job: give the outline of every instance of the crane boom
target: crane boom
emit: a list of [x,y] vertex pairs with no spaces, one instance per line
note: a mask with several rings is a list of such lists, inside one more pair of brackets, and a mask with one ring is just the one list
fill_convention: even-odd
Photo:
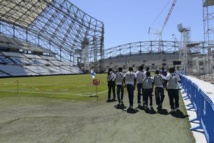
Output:
[[173,10],[177,0],[174,0],[171,7],[165,20],[164,23],[160,32],[162,36],[162,33],[168,21]]
[[[154,34],[158,35],[159,36],[158,49],[159,52],[163,51],[162,38],[162,34],[165,27],[170,17],[175,5],[177,0],[173,0],[173,2],[170,9],[164,22],[161,30],[157,32],[153,33]],[[149,33],[150,34],[151,29],[149,28],[148,34]]]

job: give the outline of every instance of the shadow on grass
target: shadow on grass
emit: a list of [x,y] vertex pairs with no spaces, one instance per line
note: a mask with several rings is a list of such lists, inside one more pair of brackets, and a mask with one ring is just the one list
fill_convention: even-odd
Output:
[[141,110],[144,110],[144,106],[139,105],[137,108]]
[[190,115],[184,115],[182,111],[177,111],[175,112],[170,112],[170,114],[174,117],[184,119],[188,117]]
[[156,114],[157,112],[153,109],[155,108],[149,108],[151,109],[148,108],[144,110],[146,111],[145,112],[149,114]]
[[109,102],[107,103],[112,102],[116,102],[118,100],[113,99],[109,99],[105,102]]
[[162,115],[168,115],[169,114],[167,110],[165,109],[158,109],[158,111],[157,112]]
[[118,104],[114,106],[116,109],[119,109],[123,110],[127,107],[123,104],[120,104],[122,105]]
[[126,113],[134,114],[138,112],[140,112],[136,109],[132,109],[128,108],[126,111],[128,112]]
[[127,112],[127,113],[134,114],[140,111],[136,110],[138,109],[133,109],[129,108],[125,110],[124,110],[125,108],[122,110]]

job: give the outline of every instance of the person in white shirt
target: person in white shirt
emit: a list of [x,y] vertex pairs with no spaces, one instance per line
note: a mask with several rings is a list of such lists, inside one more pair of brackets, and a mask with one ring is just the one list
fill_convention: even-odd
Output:
[[122,67],[118,68],[118,72],[116,74],[116,78],[117,92],[118,101],[119,105],[125,105],[123,104],[124,90],[124,78],[125,76],[123,72],[122,73],[122,68],[120,68]]
[[129,67],[129,71],[125,73],[124,83],[125,83],[128,93],[129,101],[129,109],[135,109],[133,108],[134,92],[136,84],[136,75],[133,71],[133,68],[131,67]]
[[167,82],[166,89],[168,92],[169,99],[171,110],[171,112],[174,112],[175,110],[179,111],[180,110],[179,107],[179,86],[178,81],[179,83],[181,79],[180,79],[179,75],[175,73],[175,69],[174,68],[170,68],[169,70],[169,74],[167,74],[166,78]]
[[146,70],[144,71],[144,75],[146,78],[146,74],[149,70],[149,67],[146,67]]
[[152,98],[153,86],[153,80],[150,75],[150,73],[149,71],[146,72],[146,76],[143,81],[144,94],[143,92],[144,100],[145,104],[144,102],[144,108],[147,109],[148,109],[148,97],[150,100],[150,107],[152,110],[153,106],[152,108],[153,102]]
[[143,66],[140,66],[138,71],[136,73],[137,87],[137,92],[138,94],[137,99],[138,107],[142,106],[141,105],[141,97],[143,97],[143,79],[145,78],[143,68]]
[[165,76],[161,74],[160,73],[158,69],[157,71],[156,69],[155,74],[153,78],[154,79],[155,93],[156,105],[158,106],[157,109],[161,109],[162,108],[162,104],[164,100],[165,95],[164,94],[164,85],[163,85],[165,81],[164,82]]
[[[111,68],[109,68],[108,71],[107,75],[108,89],[108,98],[107,102],[114,101],[115,101],[116,98],[115,93],[115,79],[116,77]],[[111,90],[113,93],[113,98],[111,101]]]

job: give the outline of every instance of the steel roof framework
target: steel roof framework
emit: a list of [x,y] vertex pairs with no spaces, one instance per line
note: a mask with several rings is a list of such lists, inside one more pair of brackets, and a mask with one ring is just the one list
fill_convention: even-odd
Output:
[[[159,42],[158,40],[156,41],[142,41],[131,43],[129,43],[110,48],[105,50],[104,63],[110,59],[113,59],[119,57],[124,57],[124,59],[128,58],[130,56],[135,55],[139,55],[143,56],[146,54],[150,54],[161,55],[160,61],[164,61],[168,58],[167,55],[167,54],[171,53],[172,54],[179,54],[183,50],[181,46],[180,48],[181,42],[182,41],[162,41],[162,44],[163,50],[161,53],[159,50]],[[189,68],[188,71],[192,69],[192,60],[194,57],[203,56],[204,54],[204,50],[203,50],[207,44],[207,43],[200,41],[194,41],[196,42],[191,41],[193,42],[187,44],[188,51],[187,53],[189,58],[188,59],[188,64],[187,68]],[[177,59],[182,61],[182,65],[185,66],[186,66],[182,59]],[[209,41],[213,43],[214,43],[214,41]]]
[[34,20],[48,5],[52,0],[46,0],[46,2],[44,3],[40,2],[37,0],[27,0],[29,1],[21,0],[0,0],[0,8],[1,20],[3,20],[14,24],[19,25],[23,27],[28,27]]
[[161,43],[163,51],[161,53],[159,50],[159,41],[139,41],[137,42],[129,43],[122,45],[121,45],[114,47],[109,48],[105,50],[105,59],[118,56],[128,55],[144,53],[158,53],[162,54],[165,53],[169,53],[178,52],[180,49],[178,41],[161,41]]
[[214,0],[203,0],[203,6],[205,7],[214,5]]
[[32,42],[42,47],[47,48],[57,54],[61,60],[67,60],[75,62],[76,58],[80,55],[75,55],[75,50],[82,50],[84,42],[84,38],[88,40],[89,54],[90,62],[95,63],[95,68],[101,68],[102,64],[97,61],[102,61],[103,55],[104,33],[104,23],[92,17],[77,7],[67,0],[0,0],[0,33],[8,35],[14,38],[18,38],[23,40]]

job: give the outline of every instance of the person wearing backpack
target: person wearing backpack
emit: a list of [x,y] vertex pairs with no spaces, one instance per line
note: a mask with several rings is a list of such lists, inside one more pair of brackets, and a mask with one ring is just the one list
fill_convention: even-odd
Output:
[[141,96],[143,99],[143,80],[145,76],[144,77],[143,66],[140,66],[138,71],[136,73],[137,87],[137,99],[138,107],[142,106],[141,105]]
[[156,69],[155,74],[153,78],[154,79],[155,93],[156,105],[158,106],[157,109],[161,109],[162,108],[162,104],[164,100],[165,95],[164,94],[164,86],[163,84],[165,81],[164,82],[165,76],[162,75],[162,73],[161,75],[158,69],[157,71]]
[[124,90],[124,82],[123,84],[124,80],[124,76],[125,78],[123,71],[122,73],[122,68],[120,67],[119,66],[118,71],[116,74],[116,78],[117,92],[118,103],[120,106],[125,104],[123,104]]
[[116,78],[114,73],[110,67],[108,70],[107,76],[108,88],[108,98],[107,102],[110,102],[111,100],[111,90],[113,93],[113,97],[112,101],[115,101],[116,98],[115,93],[115,78]]
[[170,68],[169,70],[169,74],[166,76],[167,86],[166,84],[166,89],[168,93],[169,99],[171,110],[171,112],[174,112],[175,110],[179,111],[180,110],[179,107],[179,86],[178,81],[179,83],[181,79],[180,79],[179,75],[175,73],[175,69],[174,68]]
[[150,73],[148,70],[146,73],[146,77],[144,78],[143,83],[144,92],[143,94],[145,103],[144,104],[144,108],[147,109],[148,109],[148,97],[150,100],[150,107],[152,110],[153,106],[152,108],[153,102],[152,98],[153,86],[153,80],[150,75]]
[[129,67],[129,71],[125,73],[124,83],[125,83],[127,89],[129,100],[129,109],[134,110],[133,105],[134,96],[134,92],[136,84],[136,75],[133,71],[133,68],[131,67]]

